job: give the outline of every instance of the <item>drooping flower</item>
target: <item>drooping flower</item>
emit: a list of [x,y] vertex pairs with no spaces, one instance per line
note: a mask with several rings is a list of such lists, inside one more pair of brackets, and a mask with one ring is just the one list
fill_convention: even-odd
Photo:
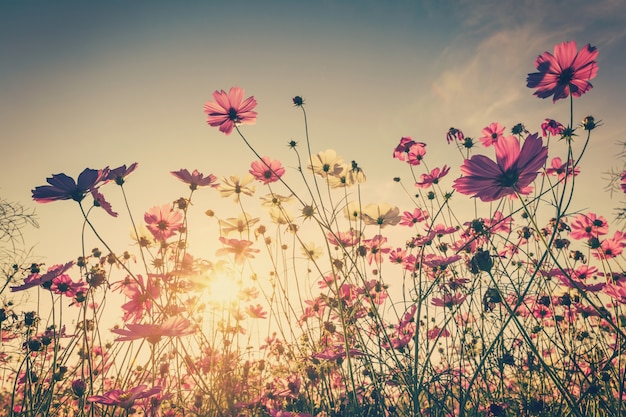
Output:
[[106,211],[109,215],[113,217],[117,217],[118,213],[113,210],[111,205],[105,198],[96,188],[91,191],[92,196],[94,199],[94,206],[100,207]]
[[113,181],[118,185],[122,186],[125,182],[125,178],[137,169],[138,163],[134,162],[127,168],[125,164],[119,167],[110,170],[107,176],[107,179]]
[[531,191],[527,188],[535,179],[539,170],[547,160],[548,150],[543,144],[542,139],[535,133],[527,137],[521,149],[518,140],[514,137],[504,137],[494,144],[496,155],[496,162],[483,155],[475,155],[470,159],[466,159],[461,167],[462,177],[455,180],[453,186],[460,193],[477,197],[486,202],[493,201],[514,193],[527,194]]
[[176,337],[188,335],[195,332],[189,320],[181,317],[171,317],[161,323],[157,324],[126,324],[126,329],[112,329],[111,332],[120,335],[114,341],[129,341],[141,339],[146,339],[149,343],[154,344],[160,341],[162,337]]
[[259,252],[259,249],[254,249],[249,247],[254,243],[248,240],[231,239],[227,239],[223,237],[220,237],[220,241],[226,246],[221,248],[216,251],[216,255],[220,256],[228,254],[233,254],[234,256],[235,263],[240,264],[244,262],[248,258],[254,258],[253,253]]
[[232,87],[227,94],[224,90],[219,91],[215,91],[212,95],[215,101],[208,101],[204,106],[204,111],[207,115],[207,122],[210,126],[219,127],[219,130],[227,135],[231,133],[236,124],[255,124],[257,113],[252,110],[256,107],[257,103],[253,96],[249,97],[244,100],[244,90],[238,87]]
[[159,385],[147,390],[147,385],[140,385],[128,390],[115,389],[107,392],[102,395],[96,395],[88,397],[87,401],[104,405],[117,406],[126,410],[132,408],[136,400],[151,397],[161,392],[162,389]]
[[144,214],[144,220],[148,229],[153,235],[155,239],[160,241],[165,240],[174,235],[183,225],[183,217],[182,213],[173,210],[171,205],[154,206]]
[[562,124],[552,119],[545,119],[541,126],[542,132],[542,136],[545,137],[549,134],[553,136],[558,136],[562,134],[565,128]]
[[447,143],[449,144],[455,141],[455,140],[462,143],[465,141],[465,137],[462,131],[453,127],[451,127],[447,133],[446,136]]
[[533,94],[540,98],[547,98],[553,95],[553,102],[566,98],[571,94],[574,97],[579,97],[591,89],[592,85],[589,81],[596,76],[598,69],[596,59],[598,55],[597,49],[589,44],[586,45],[578,52],[576,42],[572,41],[555,45],[553,54],[546,52],[536,58],[535,65],[539,72],[528,74],[526,87],[538,89]]
[[214,188],[218,186],[217,182],[217,178],[212,174],[210,174],[206,177],[196,169],[191,173],[186,169],[182,169],[178,171],[171,171],[171,174],[180,180],[189,185],[189,188],[193,191],[199,187],[203,187],[208,186]]
[[279,160],[271,160],[268,156],[263,156],[260,161],[253,161],[249,173],[257,180],[265,184],[276,182],[285,174],[285,170]]
[[63,173],[58,174],[54,174],[46,180],[50,185],[39,186],[32,190],[32,196],[34,200],[40,203],[46,203],[59,200],[73,200],[77,202],[82,201],[86,194],[95,189],[108,179],[109,168],[98,170],[87,168],[79,174],[77,181]]

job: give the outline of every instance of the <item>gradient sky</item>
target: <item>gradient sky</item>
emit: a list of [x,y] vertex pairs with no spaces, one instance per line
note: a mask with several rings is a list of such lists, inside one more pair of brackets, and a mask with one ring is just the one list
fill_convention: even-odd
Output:
[[[622,168],[619,142],[625,140],[626,3],[622,0],[358,1],[118,1],[94,2],[0,1],[0,133],[2,160],[0,167],[0,197],[37,209],[41,228],[27,233],[27,245],[36,245],[35,253],[50,265],[75,258],[80,245],[81,214],[71,201],[37,206],[31,199],[31,190],[53,173],[63,172],[75,178],[85,167],[96,168],[139,162],[139,169],[126,184],[137,217],[152,206],[170,202],[186,191],[168,171],[186,168],[222,176],[245,174],[254,157],[236,135],[226,136],[206,125],[202,107],[214,90],[239,86],[258,99],[258,123],[242,130],[262,155],[282,160],[293,176],[294,157],[285,144],[290,140],[304,140],[301,112],[290,103],[293,95],[302,95],[306,101],[314,153],[332,147],[347,160],[357,160],[368,176],[366,203],[393,198],[399,189],[390,181],[393,176],[410,177],[406,165],[391,159],[392,150],[403,135],[428,143],[428,166],[453,165],[446,187],[458,173],[459,157],[445,159],[456,151],[445,143],[445,134],[452,125],[474,138],[491,122],[500,122],[508,128],[521,121],[533,132],[547,116],[568,123],[569,101],[538,100],[525,85],[526,75],[533,70],[536,56],[566,39],[597,46],[599,71],[592,90],[574,103],[576,122],[590,114],[604,122],[594,134],[579,179],[579,209],[591,208],[610,219],[619,199],[604,192],[603,171]],[[218,194],[209,190],[195,204],[202,211],[212,206]],[[549,156],[566,156],[564,143],[554,143]],[[106,195],[120,212],[120,197]],[[109,221],[104,214],[96,219],[106,229]],[[122,240],[128,241],[128,225],[124,223]]]

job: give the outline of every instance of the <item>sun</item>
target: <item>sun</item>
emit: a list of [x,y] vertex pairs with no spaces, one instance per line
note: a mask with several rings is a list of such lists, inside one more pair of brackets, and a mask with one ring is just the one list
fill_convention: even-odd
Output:
[[214,303],[224,306],[232,304],[238,301],[242,284],[241,280],[226,271],[217,271],[210,276],[205,294],[208,301]]

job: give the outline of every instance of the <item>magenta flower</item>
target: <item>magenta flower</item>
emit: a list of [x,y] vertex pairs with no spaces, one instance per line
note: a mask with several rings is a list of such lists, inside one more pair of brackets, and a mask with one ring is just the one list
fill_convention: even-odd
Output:
[[466,159],[461,167],[462,177],[454,181],[453,188],[460,193],[477,197],[486,202],[493,201],[515,193],[526,194],[530,192],[528,187],[536,177],[540,168],[545,164],[548,154],[548,148],[543,146],[542,139],[535,133],[527,137],[521,149],[518,140],[514,137],[504,137],[495,143],[496,163],[483,155],[475,155],[470,159]]
[[191,173],[186,169],[182,169],[178,171],[171,171],[171,174],[185,183],[189,185],[189,188],[193,191],[200,187],[209,186],[214,188],[218,186],[217,179],[213,174],[210,174],[206,177],[196,169]]
[[586,45],[578,52],[576,42],[572,41],[555,45],[553,54],[546,52],[536,58],[535,65],[539,72],[528,74],[526,87],[538,89],[533,94],[540,98],[547,98],[553,95],[553,102],[566,98],[571,94],[574,97],[579,97],[591,89],[593,85],[588,81],[596,76],[598,68],[596,60],[598,53],[597,49],[589,44]]
[[34,200],[40,203],[46,203],[59,200],[73,200],[77,202],[82,201],[86,194],[97,188],[107,180],[109,169],[96,170],[87,168],[79,176],[77,181],[63,173],[53,175],[46,180],[50,185],[39,186],[32,190],[32,196]]
[[419,165],[423,159],[426,153],[426,143],[420,142],[416,142],[412,145],[411,145],[408,151],[408,157],[407,162],[411,165]]
[[405,161],[407,155],[411,146],[417,143],[410,138],[412,137],[402,137],[399,144],[395,148],[393,153],[393,157],[402,161]]
[[238,87],[232,87],[227,94],[224,90],[216,91],[212,95],[216,102],[208,101],[204,107],[204,111],[207,115],[207,122],[210,126],[219,127],[219,130],[227,135],[231,133],[236,124],[255,124],[257,113],[252,110],[256,107],[257,103],[254,97],[249,97],[244,100],[244,90]]
[[596,238],[608,234],[609,230],[609,226],[607,220],[602,216],[598,216],[594,213],[590,213],[584,214],[579,214],[574,218],[570,224],[571,231],[569,237],[576,240]]
[[491,146],[499,140],[499,139],[504,137],[505,127],[495,121],[488,126],[482,129],[481,134],[483,135],[479,139],[483,145],[483,146],[487,147]]
[[550,175],[557,176],[559,181],[563,181],[562,180],[567,177],[576,176],[580,173],[580,167],[573,167],[573,161],[571,160],[565,163],[563,163],[560,157],[556,157],[551,160],[551,166],[546,168],[546,175]]
[[447,133],[446,136],[447,143],[449,144],[455,141],[455,140],[459,142],[464,142],[465,138],[465,137],[462,131],[453,127],[451,127]]
[[419,188],[429,188],[431,185],[438,184],[440,179],[449,173],[450,168],[445,165],[441,168],[435,168],[428,174],[421,174],[420,181],[415,182],[415,186]]
[[621,188],[624,193],[626,193],[626,171],[624,171],[621,176]]
[[106,179],[114,181],[118,185],[123,185],[126,177],[136,170],[138,164],[136,161],[127,168],[125,164],[119,167],[110,170]]
[[102,395],[96,395],[88,397],[87,400],[90,402],[113,406],[118,406],[126,410],[131,408],[136,400],[151,397],[161,392],[162,389],[159,385],[148,390],[146,385],[140,385],[126,391],[119,389],[112,390]]
[[279,160],[271,160],[269,157],[265,156],[261,158],[261,161],[256,161],[252,162],[251,167],[249,173],[253,175],[255,179],[265,184],[272,183],[278,181],[283,174],[284,176],[285,170]]
[[146,226],[156,240],[165,240],[174,235],[183,225],[183,215],[179,212],[174,211],[171,205],[164,205],[154,207],[144,214],[144,221],[146,222]]
[[113,217],[117,217],[118,213],[114,211],[113,210],[111,204],[105,199],[104,195],[100,193],[97,189],[93,189],[91,192],[92,196],[94,199],[94,206],[103,208],[109,215]]
[[543,123],[541,124],[542,134],[543,137],[546,137],[548,133],[554,136],[561,135],[565,128],[562,124],[552,119],[545,119]]

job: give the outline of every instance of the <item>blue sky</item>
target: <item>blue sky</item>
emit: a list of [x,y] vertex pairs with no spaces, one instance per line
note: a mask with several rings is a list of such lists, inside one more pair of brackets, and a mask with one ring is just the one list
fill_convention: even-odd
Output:
[[[612,167],[621,168],[618,143],[626,137],[624,118],[626,86],[623,79],[626,56],[626,3],[620,0],[578,1],[309,1],[61,2],[34,1],[16,2],[0,1],[0,132],[3,160],[0,169],[0,197],[38,209],[41,227],[26,236],[41,257],[62,256],[48,261],[59,263],[76,255],[81,224],[78,210],[67,202],[36,206],[30,199],[30,190],[54,173],[64,172],[74,177],[86,167],[97,168],[139,162],[140,167],[127,185],[138,217],[150,207],[168,202],[186,191],[168,171],[186,168],[222,176],[244,174],[254,157],[235,135],[225,136],[205,124],[202,106],[214,90],[239,85],[258,100],[258,122],[242,129],[261,154],[282,160],[285,166],[294,168],[294,158],[285,144],[291,139],[304,140],[301,114],[290,104],[293,95],[302,95],[306,100],[314,152],[332,147],[347,160],[357,160],[368,176],[369,200],[392,199],[397,190],[390,179],[395,176],[408,177],[407,166],[391,159],[391,151],[403,135],[428,143],[430,169],[445,163],[453,166],[448,188],[462,161],[446,158],[454,152],[445,142],[445,133],[452,125],[477,138],[482,128],[497,120],[508,128],[521,121],[533,132],[547,116],[567,123],[569,103],[536,99],[525,85],[526,74],[534,71],[535,56],[568,39],[599,48],[599,71],[593,90],[575,102],[575,121],[591,114],[604,122],[594,135],[580,177],[581,210],[593,202],[608,219],[618,199],[608,200],[601,174]],[[214,192],[198,200],[198,209],[208,208],[218,196]],[[564,156],[565,146],[556,143],[549,156]]]

